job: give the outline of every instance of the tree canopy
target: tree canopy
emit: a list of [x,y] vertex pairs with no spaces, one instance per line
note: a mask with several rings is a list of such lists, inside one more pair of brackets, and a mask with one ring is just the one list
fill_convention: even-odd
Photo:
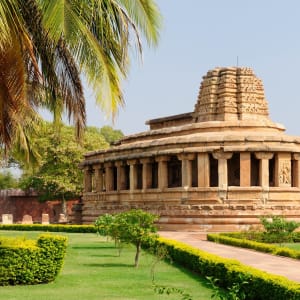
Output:
[[154,237],[156,232],[157,232],[157,228],[154,223],[158,220],[158,216],[140,209],[132,209],[132,210],[119,213],[114,215],[106,214],[99,216],[95,222],[95,225],[99,234],[104,236],[108,236],[112,238],[119,243],[132,243],[136,248],[135,263],[135,267],[138,267],[142,243]]
[[100,130],[100,132],[108,143],[110,144],[121,139],[123,136],[123,134],[121,130],[114,130],[112,127],[108,126],[103,126]]
[[12,173],[8,171],[3,171],[5,172],[0,172],[0,190],[12,188],[16,188],[18,185],[18,180],[14,177]]
[[83,159],[83,155],[87,152],[95,150],[107,148],[109,144],[101,134],[99,129],[95,127],[88,127],[84,134],[82,142],[78,143],[73,133],[73,128],[70,126],[62,126],[59,135],[53,124],[46,122],[42,124],[37,136],[31,141],[40,155],[39,160],[35,166],[31,165],[23,164],[24,174],[21,180],[21,187],[25,189],[34,188],[39,194],[41,200],[61,199],[66,200],[78,196],[82,189],[83,175],[78,166]]

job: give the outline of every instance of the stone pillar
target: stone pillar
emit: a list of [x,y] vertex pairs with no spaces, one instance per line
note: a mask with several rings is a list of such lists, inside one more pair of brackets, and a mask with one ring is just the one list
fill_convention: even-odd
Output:
[[233,153],[229,152],[215,152],[214,151],[213,156],[215,159],[218,159],[218,175],[219,189],[226,190],[227,190],[228,184],[228,179],[227,160],[230,159],[232,157]]
[[209,154],[207,153],[198,153],[197,159],[198,177],[198,187],[209,187],[210,185],[210,171]]
[[89,166],[85,166],[84,169],[84,192],[91,192],[92,190],[92,174],[91,170]]
[[247,187],[251,186],[251,156],[250,152],[241,152],[240,155],[240,186],[243,187]]
[[158,188],[161,189],[168,187],[168,173],[167,162],[169,159],[169,157],[167,156],[160,156],[156,158],[156,160],[158,163]]
[[294,187],[300,187],[300,153],[295,153],[292,155],[293,161],[293,172],[292,176],[293,180],[292,185]]
[[126,177],[125,170],[125,166],[123,161],[118,161],[114,163],[117,168],[117,189],[118,191],[126,189],[126,180],[125,175]]
[[276,155],[275,162],[275,186],[278,187],[290,187],[292,186],[291,165],[291,153],[287,153],[283,152],[285,153],[279,153]]
[[182,161],[182,187],[187,188],[192,186],[192,161],[195,157],[195,154],[191,153],[184,153],[178,155],[178,159]]
[[94,165],[93,167],[95,174],[95,191],[98,192],[102,192],[103,190],[103,165],[101,164],[96,164],[98,165]]
[[132,191],[136,189],[137,189],[137,160],[135,159],[131,159],[133,160],[128,160],[127,163],[130,167],[130,180],[129,178],[130,186],[130,190]]
[[114,181],[113,168],[114,166],[112,162],[109,162],[104,164],[105,170],[105,189],[106,191],[110,191],[114,190]]
[[144,158],[139,160],[142,165],[142,189],[144,190],[148,189],[152,187],[152,181],[151,164],[151,159],[149,158]]
[[255,154],[256,158],[260,160],[259,176],[259,180],[260,186],[264,188],[267,187],[268,189],[269,185],[269,160],[272,159],[273,155],[273,153],[267,152],[256,152]]

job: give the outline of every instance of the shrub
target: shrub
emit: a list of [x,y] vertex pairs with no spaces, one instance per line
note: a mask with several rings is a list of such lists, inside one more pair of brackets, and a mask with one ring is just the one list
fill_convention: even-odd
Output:
[[61,236],[46,235],[44,234],[39,237],[37,241],[21,239],[3,238],[0,239],[0,285],[34,284],[43,283],[47,283],[53,281],[58,274],[62,267],[66,249],[66,238]]
[[7,230],[28,231],[34,231],[55,232],[59,232],[80,233],[96,233],[97,231],[94,225],[76,225],[54,224],[45,225],[41,224],[29,224],[31,225],[23,224],[10,224],[6,225],[0,224],[0,230]]
[[300,299],[300,285],[281,276],[268,274],[268,273],[246,266],[235,260],[222,258],[212,254],[206,253],[205,251],[199,250],[185,244],[163,238],[156,239],[156,246],[164,245],[173,261],[203,276],[210,276],[218,279],[218,284],[222,287],[227,289],[236,285],[240,287],[240,292],[246,295],[245,299],[252,300],[279,300],[286,299],[293,300]]
[[269,217],[261,217],[260,220],[265,229],[264,238],[265,242],[278,243],[287,242],[291,242],[293,238],[292,232],[300,226],[300,223],[293,221],[288,221],[282,217],[278,216],[271,216]]
[[293,242],[296,242],[294,243],[299,242],[300,242],[300,232],[293,232]]
[[253,231],[249,230],[249,231],[236,232],[226,233],[221,233],[222,236],[226,236],[235,238],[242,239],[252,240],[258,242],[263,242],[264,240],[263,232],[261,231]]
[[227,234],[208,234],[207,237],[208,240],[224,244],[241,247],[272,254],[277,255],[294,258],[300,258],[300,251],[290,249],[286,247],[282,247],[274,245],[243,239],[233,237],[231,236],[235,236],[234,234],[230,234],[230,236],[227,236]]

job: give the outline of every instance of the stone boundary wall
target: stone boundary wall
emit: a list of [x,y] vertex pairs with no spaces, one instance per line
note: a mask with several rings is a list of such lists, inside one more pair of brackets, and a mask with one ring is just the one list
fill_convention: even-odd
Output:
[[[2,221],[2,214],[13,214],[13,223],[21,223],[24,215],[31,215],[34,223],[41,223],[42,219],[42,214],[48,214],[49,216],[50,223],[57,223],[59,219],[59,216],[62,212],[62,208],[61,201],[57,200],[52,201],[40,202],[37,195],[33,192],[27,193],[21,190],[0,190],[0,224]],[[80,217],[80,211],[78,217],[78,210],[77,208],[80,201],[77,199],[67,201],[67,209],[70,222],[76,224],[81,222]]]

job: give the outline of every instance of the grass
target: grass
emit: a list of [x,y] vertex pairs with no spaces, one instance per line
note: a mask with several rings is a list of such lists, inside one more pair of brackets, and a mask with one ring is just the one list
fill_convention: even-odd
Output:
[[[104,240],[94,234],[59,233],[68,237],[68,247],[64,267],[58,277],[53,283],[40,285],[28,286],[10,286],[0,287],[0,299],[11,300],[64,300],[68,299],[103,300],[111,300],[120,299],[124,300],[147,299],[169,299],[171,300],[182,299],[179,294],[163,295],[156,294],[153,290],[150,271],[154,259],[151,255],[144,252],[141,257],[139,269],[134,268],[134,248],[130,246],[124,248],[120,256],[118,256],[118,252],[113,243]],[[208,285],[207,281],[194,274],[180,267],[164,262],[159,262],[155,268],[155,280],[157,285],[165,285],[169,287],[176,287],[191,295],[192,299],[203,300],[210,299],[212,291]],[[1,231],[0,236],[24,236],[28,238],[36,238],[39,232],[25,232]]]
[[300,251],[300,243],[284,243],[279,246],[290,248],[291,249]]

